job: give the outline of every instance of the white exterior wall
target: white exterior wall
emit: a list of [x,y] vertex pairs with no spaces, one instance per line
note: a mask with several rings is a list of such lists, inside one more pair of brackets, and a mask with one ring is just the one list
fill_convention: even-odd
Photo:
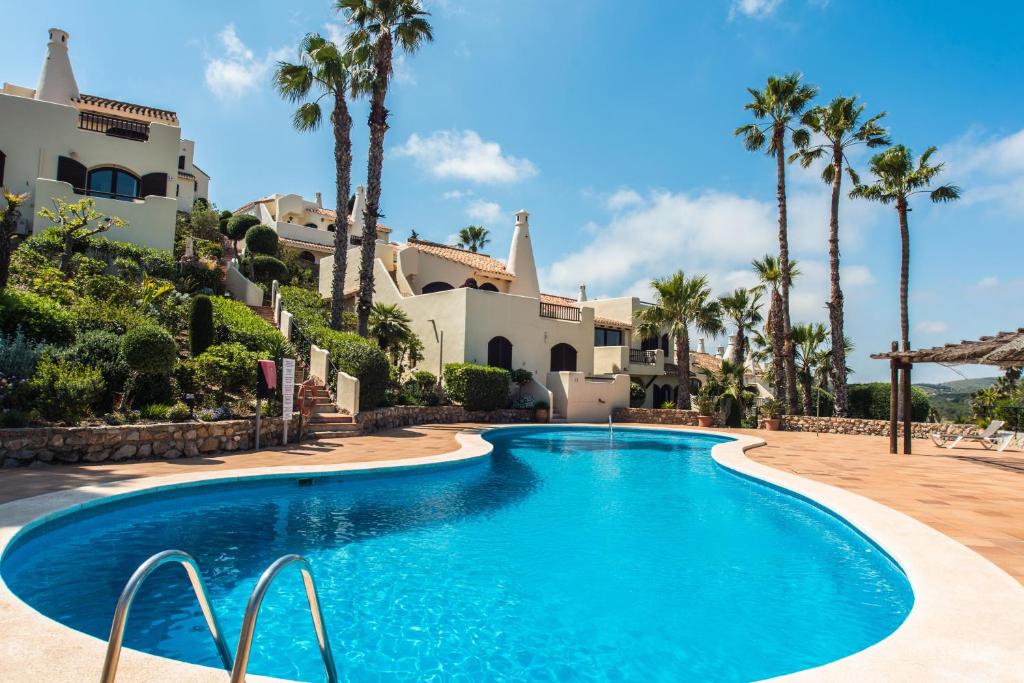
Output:
[[547,385],[552,393],[553,399],[552,410],[570,422],[605,422],[616,407],[629,407],[629,395],[630,377],[625,374],[617,374],[610,378],[597,379],[588,377],[582,372],[559,372],[547,374]]
[[[203,171],[194,165],[194,151],[195,145],[194,141],[182,138],[180,142],[179,155],[185,157],[184,167],[179,169],[174,175],[175,193],[179,211],[187,212],[191,211],[194,200],[198,198],[209,200],[209,176]],[[181,172],[194,176],[194,180],[177,174]],[[175,163],[177,168],[177,159]]]
[[398,253],[398,268],[408,287],[399,289],[408,294],[420,294],[424,286],[436,282],[445,282],[456,288],[461,287],[470,277],[477,281],[478,286],[488,283],[492,284],[501,292],[508,292],[510,284],[508,280],[490,277],[484,273],[480,273],[465,265],[428,253],[422,252],[413,245],[409,245],[400,249]]

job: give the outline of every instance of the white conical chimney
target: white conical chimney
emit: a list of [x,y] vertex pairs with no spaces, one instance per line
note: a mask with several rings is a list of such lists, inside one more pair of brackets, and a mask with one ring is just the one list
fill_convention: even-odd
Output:
[[507,268],[515,277],[509,287],[509,294],[539,298],[539,284],[529,232],[528,211],[520,210],[515,214],[516,222],[508,259]]
[[366,207],[365,186],[358,186],[356,190],[355,199],[353,205],[352,218],[353,224],[349,233],[354,236],[362,236],[365,220],[365,211]]
[[68,104],[80,95],[70,62],[68,50],[68,33],[58,28],[50,28],[49,33],[49,41],[47,47],[47,55],[43,65],[35,95],[35,99],[63,104]]
[[738,341],[736,335],[729,335],[727,346],[724,352],[724,358],[734,362],[738,362]]
[[723,346],[718,346],[717,349],[716,357],[720,359],[724,357],[724,352],[725,350]]
[[702,353],[706,353],[705,346],[705,340],[701,337],[699,340],[698,338],[697,352]]
[[578,302],[583,302],[587,301],[587,297],[586,286],[585,284],[580,284],[579,289]]
[[319,192],[315,192],[315,203],[317,208],[322,209],[323,207],[322,197],[322,193],[318,191]]

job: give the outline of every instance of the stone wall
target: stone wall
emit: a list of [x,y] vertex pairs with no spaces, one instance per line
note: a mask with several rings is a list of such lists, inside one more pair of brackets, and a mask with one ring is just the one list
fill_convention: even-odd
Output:
[[384,430],[426,424],[473,423],[516,423],[533,422],[533,410],[507,409],[491,411],[469,411],[459,406],[397,406],[361,412],[357,416],[356,420],[360,427],[360,433],[367,434]]
[[[788,415],[782,417],[781,428],[786,431],[814,432],[836,434],[849,434],[889,437],[889,421],[854,418],[820,417]],[[978,433],[977,428],[972,425],[941,423],[922,423],[914,422],[911,431],[913,438],[927,438],[930,433],[939,433],[953,436]],[[902,421],[898,430],[899,435],[903,434]]]
[[[89,427],[55,427],[0,429],[0,461],[4,467],[28,466],[37,463],[80,463],[117,462],[155,458],[168,459],[251,449],[254,445],[254,419],[242,419],[214,422],[191,422]],[[282,418],[264,418],[261,423],[261,447],[281,444]]]
[[694,410],[639,408],[618,408],[614,409],[612,416],[614,422],[659,424],[697,426],[698,422],[698,412]]

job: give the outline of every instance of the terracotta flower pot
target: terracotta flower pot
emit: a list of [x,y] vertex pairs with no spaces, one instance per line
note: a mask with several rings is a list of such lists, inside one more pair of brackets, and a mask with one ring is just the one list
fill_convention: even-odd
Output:
[[698,425],[701,427],[714,427],[714,417],[712,416],[698,415]]
[[765,430],[770,431],[781,431],[781,418],[772,418],[770,419],[765,419],[763,422]]

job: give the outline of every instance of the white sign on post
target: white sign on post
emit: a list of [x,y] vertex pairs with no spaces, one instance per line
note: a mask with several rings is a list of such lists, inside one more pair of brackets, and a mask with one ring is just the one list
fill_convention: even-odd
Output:
[[295,369],[295,360],[287,358],[282,360],[282,397],[283,441],[284,445],[288,443],[288,426],[291,420],[293,412]]

